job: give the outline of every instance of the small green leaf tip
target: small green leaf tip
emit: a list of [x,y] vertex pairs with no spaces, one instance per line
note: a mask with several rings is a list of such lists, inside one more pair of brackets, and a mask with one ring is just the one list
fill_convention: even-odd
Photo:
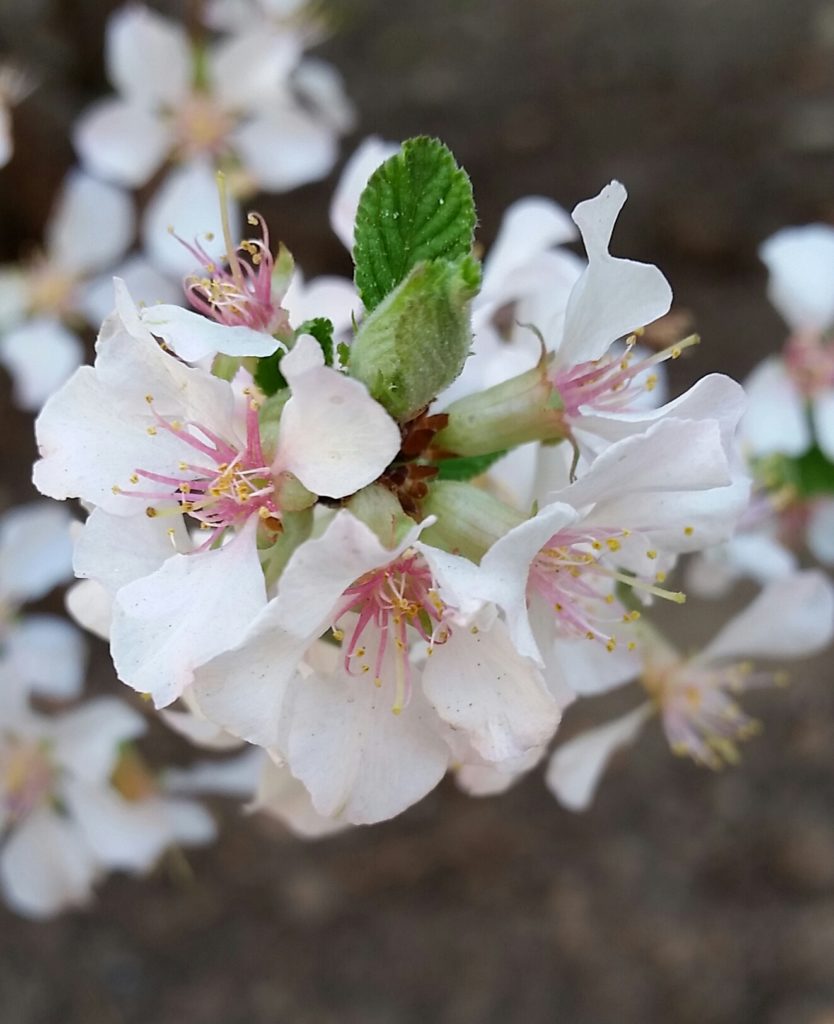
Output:
[[469,352],[471,341],[469,305],[479,286],[480,266],[471,256],[453,262],[438,260],[416,265],[406,277],[366,319],[351,347],[348,369],[351,376],[365,384],[372,396],[398,421],[407,422],[418,414],[459,375]]
[[305,321],[295,332],[296,338],[304,334],[309,334],[315,338],[322,350],[326,365],[332,366],[334,361],[334,343],[333,339],[334,327],[330,319],[323,317],[318,317]]
[[418,263],[440,259],[455,261],[471,253],[476,222],[476,215],[470,178],[457,164],[451,151],[437,139],[421,136],[406,141],[399,152],[382,164],[370,178],[361,196],[356,217],[354,255],[356,285],[366,309],[369,313],[395,288],[401,283]]

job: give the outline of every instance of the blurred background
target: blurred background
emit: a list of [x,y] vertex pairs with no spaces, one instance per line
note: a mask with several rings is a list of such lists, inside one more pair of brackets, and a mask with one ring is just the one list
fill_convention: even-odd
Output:
[[[746,746],[740,767],[714,774],[672,758],[657,729],[616,761],[591,811],[577,818],[556,805],[536,773],[506,796],[479,801],[459,795],[449,783],[396,821],[311,844],[292,838],[278,824],[217,804],[224,831],[215,847],[166,862],[146,881],[110,878],[89,911],[34,925],[0,908],[0,1021],[4,1024],[424,1024],[551,1024],[834,1024],[834,694],[830,656],[795,665],[788,690],[752,695],[748,707],[764,721],[764,734]],[[504,207],[523,194],[547,194],[569,208],[617,176],[631,195],[615,234],[615,253],[660,264],[705,343],[674,367],[673,388],[719,369],[740,378],[783,340],[784,328],[768,304],[756,246],[779,226],[834,218],[834,2],[806,0],[332,0],[335,33],[316,51],[339,67],[358,112],[357,130],[344,146],[342,162],[369,132],[397,141],[418,132],[440,135],[473,177],[485,245],[495,236]],[[39,238],[58,182],[73,159],[68,130],[81,109],[108,89],[102,70],[102,41],[110,0],[0,0],[0,53],[15,56],[37,75],[41,85],[14,113],[16,156],[0,174],[0,261],[15,259]],[[307,273],[350,273],[349,259],[328,227],[327,206],[339,168],[326,181],[257,204]],[[0,385],[0,508],[30,499],[31,418],[12,408],[6,378]],[[690,641],[709,637],[727,608],[694,602],[666,617],[672,634]],[[601,700],[569,710],[564,736],[604,713]],[[101,692],[117,687],[104,650],[96,650],[92,687]],[[160,760],[182,756],[179,743],[159,732],[154,740]],[[181,16],[183,4],[158,2],[153,8]],[[606,702],[626,708],[629,695],[618,694]]]

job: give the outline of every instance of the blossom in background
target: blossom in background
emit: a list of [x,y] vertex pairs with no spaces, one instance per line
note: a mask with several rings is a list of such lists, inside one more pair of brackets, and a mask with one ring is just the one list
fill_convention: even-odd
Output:
[[302,105],[292,78],[302,59],[303,37],[295,31],[263,32],[254,27],[204,47],[195,47],[183,27],[136,3],[117,10],[108,24],[105,53],[108,75],[119,95],[97,102],[78,122],[74,138],[83,161],[95,174],[130,188],[144,185],[170,158],[183,163],[204,158],[238,175],[252,190],[285,191],[324,176],[336,161],[338,132],[320,110]]
[[138,737],[146,727],[142,716],[114,698],[98,698],[77,709],[49,717],[34,712],[22,702],[3,665],[0,669],[0,885],[7,903],[20,914],[40,919],[88,901],[94,883],[107,869],[145,873],[171,844],[202,845],[215,837],[214,821],[199,804],[163,795],[144,777],[138,791],[123,764],[123,744]]
[[777,661],[811,656],[828,646],[834,634],[834,589],[824,573],[811,570],[769,584],[751,604],[727,624],[709,644],[693,657],[684,657],[652,630],[645,631],[640,644],[641,659],[640,678],[650,700],[612,722],[580,735],[560,745],[550,759],[546,776],[547,784],[559,801],[573,811],[587,808],[608,762],[616,751],[634,741],[645,722],[658,713],[672,751],[713,769],[738,759],[736,743],[755,733],[758,724],[737,705],[736,696],[747,690],[778,683],[780,675],[755,670],[748,657]]
[[9,62],[0,63],[0,168],[4,166],[11,160],[14,149],[12,133],[11,109],[22,101],[30,94],[34,87],[34,83],[28,74],[14,64]]
[[63,619],[51,614],[35,613],[20,614],[22,606],[43,597],[56,586],[68,580],[72,574],[72,543],[70,533],[71,516],[68,511],[55,503],[40,501],[13,508],[0,517],[0,666],[6,686],[13,686],[24,695],[33,692],[44,696],[64,699],[77,696],[80,691],[86,660],[86,647],[77,629]]
[[[44,249],[21,263],[0,268],[0,360],[13,378],[16,402],[27,410],[37,411],[49,395],[63,383],[83,360],[83,348],[76,331],[88,323],[97,327],[112,305],[111,268],[124,257],[134,235],[134,214],[131,198],[121,190],[74,170],[67,175],[46,227]],[[174,297],[171,284],[136,255],[121,264],[116,272],[127,279],[142,301],[159,301]]]
[[780,453],[790,456],[802,455],[816,441],[829,460],[834,462],[834,348],[826,336],[834,324],[834,228],[824,225],[810,225],[806,227],[784,229],[766,241],[759,252],[769,271],[769,297],[791,330],[783,355],[767,357],[744,382],[750,404],[742,426],[743,444],[751,457]]

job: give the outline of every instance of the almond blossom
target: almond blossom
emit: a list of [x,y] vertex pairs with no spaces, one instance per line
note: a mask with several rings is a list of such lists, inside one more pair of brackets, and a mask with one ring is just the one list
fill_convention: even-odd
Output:
[[145,184],[169,158],[183,162],[204,159],[237,171],[253,190],[284,191],[324,176],[337,159],[337,130],[317,111],[301,105],[291,78],[301,59],[303,39],[295,32],[265,33],[255,28],[226,37],[200,51],[189,39],[184,28],[139,4],[130,4],[117,11],[108,23],[105,53],[108,75],[119,95],[97,102],[76,125],[75,142],[84,163],[98,176],[132,188]]
[[744,384],[749,398],[749,408],[742,426],[745,446],[751,457],[779,453],[791,456],[801,455],[816,441],[829,460],[834,462],[834,350],[826,336],[834,324],[834,228],[821,224],[784,229],[766,241],[759,253],[769,272],[769,297],[791,330],[783,356],[770,356],[756,368]]
[[[131,199],[117,187],[99,182],[78,171],[71,171],[65,180],[46,227],[44,249],[18,264],[0,268],[0,360],[14,379],[16,402],[27,410],[37,410],[83,360],[83,348],[76,331],[87,323],[98,326],[102,318],[102,288],[109,292],[109,276],[103,276],[127,251],[134,233],[134,217]],[[157,301],[172,295],[172,285],[136,256],[124,263],[118,272],[128,279],[141,299]]]
[[[190,682],[193,667],[234,643],[267,599],[258,546],[268,547],[281,534],[285,489],[302,487],[303,508],[319,494],[338,499],[376,479],[400,448],[399,428],[361,385],[327,366],[315,339],[303,335],[280,364],[292,392],[281,411],[277,443],[262,438],[258,403],[251,393],[239,395],[230,383],[181,362],[159,346],[122,289],[118,310],[107,319],[98,340],[95,367],[82,367],[46,405],[36,425],[41,457],[35,468],[35,482],[42,492],[58,498],[79,497],[96,506],[87,529],[104,523],[106,536],[119,528],[105,517],[114,517],[138,537],[133,521],[162,520],[170,556],[147,574],[133,577],[116,591],[112,647],[119,676],[138,689],[152,693],[159,706],[172,702]],[[102,543],[99,563],[87,567],[84,574],[101,582],[114,574]],[[186,521],[204,532],[204,542],[191,542]]]
[[104,696],[74,710],[50,717],[35,713],[19,701],[16,688],[9,684],[5,667],[0,669],[0,886],[9,907],[28,917],[43,918],[89,901],[95,881],[108,869],[142,873],[150,868],[164,849],[173,843],[204,844],[215,836],[213,819],[198,804],[149,791],[131,794],[127,786],[117,787],[121,744],[138,737],[145,729],[144,718],[119,701]]
[[[419,534],[431,521],[411,526],[398,542],[388,546],[347,510],[337,513],[321,537],[300,544],[287,563],[275,595],[236,647],[205,665],[195,674],[194,695],[204,714],[237,735],[277,753],[307,788],[317,813],[361,824],[395,815],[428,792],[445,773],[449,759],[445,729],[461,731],[484,760],[496,764],[545,745],[559,722],[559,709],[534,664],[515,652],[504,624],[466,592],[476,568],[472,563],[420,542]],[[329,632],[340,646],[322,649],[316,640]]]
[[646,722],[658,713],[672,752],[692,758],[697,763],[714,769],[738,759],[737,743],[758,731],[758,724],[740,708],[735,697],[748,690],[780,682],[781,675],[755,670],[749,658],[781,661],[813,655],[827,646],[834,635],[834,587],[820,571],[806,571],[769,584],[751,604],[728,623],[708,645],[693,657],[683,656],[653,630],[641,630],[641,682],[650,699],[609,724],[595,728],[559,746],[551,758],[546,775],[547,785],[562,804],[572,810],[586,810],[609,760],[621,748],[633,742]]
[[11,113],[12,108],[21,102],[29,95],[33,88],[33,82],[28,74],[11,62],[0,63],[0,167],[5,166],[12,158],[14,147],[12,134]]

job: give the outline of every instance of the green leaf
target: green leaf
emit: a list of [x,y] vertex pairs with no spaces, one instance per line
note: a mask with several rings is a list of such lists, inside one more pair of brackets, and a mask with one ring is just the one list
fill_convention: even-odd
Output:
[[400,151],[381,165],[370,178],[361,196],[356,217],[354,255],[356,285],[367,311],[371,312],[409,273],[418,263],[439,259],[454,261],[469,254],[472,247],[476,217],[470,178],[457,164],[450,150],[437,139],[418,137],[405,142]]
[[796,486],[801,496],[807,498],[834,493],[834,466],[828,460],[819,447],[815,445],[807,452],[798,458],[793,460],[793,474]]
[[255,382],[264,394],[268,397],[289,386],[280,370],[279,365],[286,353],[283,348],[279,348],[275,353],[258,359],[254,375]]
[[350,349],[349,374],[364,383],[372,396],[396,419],[403,423],[414,417],[459,375],[469,352],[471,341],[469,303],[477,291],[480,280],[480,265],[469,255],[455,262],[440,260],[418,264],[390,295],[367,318]]
[[332,366],[334,358],[334,347],[333,336],[334,328],[333,324],[328,318],[318,317],[304,322],[295,332],[296,338],[303,334],[308,334],[314,337],[319,344],[323,352],[326,365]]
[[506,454],[506,449],[484,455],[445,459],[438,463],[438,480],[444,480],[467,481],[484,473],[496,462]]

